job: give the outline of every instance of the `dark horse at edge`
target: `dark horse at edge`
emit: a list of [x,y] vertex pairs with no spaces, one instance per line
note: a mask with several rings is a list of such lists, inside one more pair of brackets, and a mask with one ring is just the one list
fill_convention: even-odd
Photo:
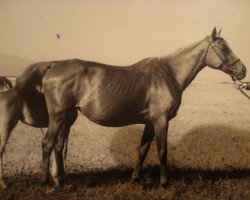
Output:
[[188,87],[200,70],[207,66],[211,68],[220,70],[230,75],[239,80],[243,79],[246,74],[246,69],[243,63],[236,56],[230,48],[227,42],[217,32],[215,27],[211,35],[202,40],[165,57],[153,58],[148,58],[130,66],[124,67],[119,67],[93,62],[85,61],[77,59],[36,63],[28,67],[18,79],[15,88],[24,99],[32,98],[32,91],[38,86],[42,88],[48,112],[48,127],[45,138],[42,143],[43,154],[42,155],[42,176],[41,181],[43,185],[47,184],[49,180],[49,166],[51,153],[54,149],[57,171],[53,179],[57,185],[60,183],[61,177],[65,175],[62,153],[65,139],[69,133],[70,129],[76,118],[78,110],[89,119],[96,123],[104,126],[115,127],[136,124],[145,124],[145,128],[138,151],[138,158],[132,176],[132,180],[137,180],[139,177],[139,172],[142,166],[153,139],[155,136],[157,147],[161,174],[160,181],[162,185],[166,185],[168,181],[167,174],[167,136],[169,121],[176,116],[180,104],[183,91]]
[[5,87],[6,88],[9,89],[13,88],[13,86],[10,80],[7,78],[3,76],[1,76],[0,79],[0,91],[3,91]]

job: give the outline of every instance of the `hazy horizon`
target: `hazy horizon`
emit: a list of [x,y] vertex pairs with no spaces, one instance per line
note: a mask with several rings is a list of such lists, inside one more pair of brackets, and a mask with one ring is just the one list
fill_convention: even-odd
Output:
[[[95,61],[115,65],[128,65],[136,62],[144,58],[149,57],[168,55],[179,48],[184,47],[200,40],[210,34],[215,25],[218,29],[222,26],[222,37],[224,37],[232,49],[249,69],[250,59],[248,55],[250,30],[249,24],[250,14],[250,2],[246,0],[220,0],[200,1],[196,0],[186,1],[177,0],[177,1],[164,0],[156,1],[149,0],[141,1],[123,1],[107,0],[109,1],[87,0],[83,1],[77,0],[68,2],[64,0],[58,1],[43,1],[39,0],[35,1],[26,0],[20,1],[16,0],[8,1],[0,1],[0,26],[2,31],[0,33],[0,52],[32,60],[36,62],[40,61],[57,60],[76,58]],[[205,70],[204,77],[216,74],[213,70]],[[15,67],[12,67],[9,72],[15,73]],[[221,78],[226,77],[222,73]],[[250,79],[250,74],[246,77]]]

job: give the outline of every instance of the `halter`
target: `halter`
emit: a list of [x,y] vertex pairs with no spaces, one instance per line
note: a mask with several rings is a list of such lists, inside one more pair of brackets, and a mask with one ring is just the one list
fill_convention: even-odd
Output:
[[[219,58],[222,62],[221,68],[220,69],[225,71],[228,70],[228,71],[233,73],[231,73],[231,77],[234,83],[236,80],[232,74],[235,73],[230,69],[229,68],[230,66],[235,64],[241,60],[239,59],[238,59],[231,63],[226,65],[227,64],[224,64],[225,61],[224,60],[220,54],[216,51],[214,46],[211,44],[215,41],[211,42],[210,41],[208,47],[206,51],[205,60],[207,60],[207,57],[208,51],[210,47],[211,45],[211,47],[215,53]],[[246,97],[246,98],[250,100],[250,96],[249,96],[241,89],[238,90]]]
[[229,69],[229,67],[235,64],[240,61],[240,59],[236,59],[236,60],[229,64],[226,64],[224,63],[225,61],[221,55],[217,52],[215,48],[212,44],[214,41],[211,42],[210,41],[208,47],[206,51],[205,60],[207,60],[207,55],[210,47],[211,45],[211,49],[212,48],[214,52],[222,62],[221,68],[220,69],[224,71],[228,71],[234,73],[233,70]]

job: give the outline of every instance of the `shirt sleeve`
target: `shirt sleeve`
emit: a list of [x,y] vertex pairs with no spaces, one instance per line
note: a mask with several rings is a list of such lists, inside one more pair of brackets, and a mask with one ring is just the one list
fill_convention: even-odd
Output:
[[246,90],[250,90],[250,82],[247,82]]

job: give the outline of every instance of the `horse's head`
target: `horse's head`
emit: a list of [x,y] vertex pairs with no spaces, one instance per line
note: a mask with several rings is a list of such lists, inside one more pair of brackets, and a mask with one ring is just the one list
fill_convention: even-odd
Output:
[[231,75],[232,76],[238,80],[239,80],[243,79],[246,75],[246,68],[245,66],[240,60],[233,52],[230,48],[228,44],[224,39],[220,37],[220,35],[221,29],[218,33],[215,27],[212,33],[208,38],[208,42],[209,42],[206,52],[206,65],[210,67],[215,69],[219,69],[224,72]]

